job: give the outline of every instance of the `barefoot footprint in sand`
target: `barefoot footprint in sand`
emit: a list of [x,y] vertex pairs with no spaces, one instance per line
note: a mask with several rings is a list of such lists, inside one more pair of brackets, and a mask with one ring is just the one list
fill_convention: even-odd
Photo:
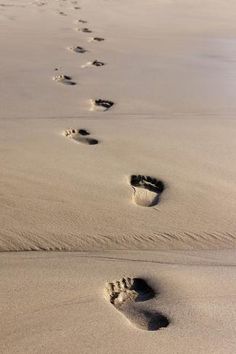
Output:
[[120,313],[124,315],[129,322],[136,327],[140,329],[147,330],[157,330],[163,327],[167,327],[169,323],[168,319],[163,315],[159,312],[155,311],[151,311],[138,303],[146,301],[151,299],[155,297],[155,293],[151,287],[147,284],[145,280],[138,278],[131,278],[127,277],[120,280],[109,283],[106,284],[105,291],[105,296],[108,300]]
[[67,137],[73,139],[75,142],[90,145],[94,145],[98,144],[98,140],[93,138],[88,137],[89,134],[90,136],[90,132],[84,129],[77,129],[69,128],[71,129],[66,129],[63,134]]
[[93,31],[88,28],[78,28],[78,31],[80,31],[84,33],[93,33],[91,32]]
[[67,16],[67,14],[62,11],[58,11],[58,14],[62,16]]
[[77,22],[75,23],[81,23],[86,24],[88,22],[86,20],[80,19],[75,21]]
[[72,81],[72,78],[70,76],[61,74],[62,75],[57,75],[53,77],[53,80],[58,82],[61,83],[68,85],[76,85],[76,82]]
[[136,175],[132,175],[130,178],[130,183],[134,190],[133,198],[135,203],[141,206],[144,206],[149,207],[158,204],[160,197],[160,196],[163,191],[165,187],[163,182],[162,181],[152,177],[148,176]]
[[99,67],[106,65],[104,64],[106,63],[96,60],[92,61],[89,61],[85,64],[81,65],[81,68],[84,68],[92,66]]
[[74,52],[77,53],[83,54],[83,53],[87,52],[87,50],[80,46],[76,46],[72,47],[68,47],[69,50]]
[[90,105],[91,103],[90,111],[106,111],[111,108],[114,104],[114,102],[110,101],[111,100],[99,99],[94,99],[96,100],[90,99]]
[[101,37],[92,37],[88,39],[88,42],[96,41],[99,42],[106,40],[105,39]]

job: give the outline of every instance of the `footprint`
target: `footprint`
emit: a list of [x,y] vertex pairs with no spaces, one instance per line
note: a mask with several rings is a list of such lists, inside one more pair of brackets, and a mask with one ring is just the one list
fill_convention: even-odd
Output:
[[90,134],[87,130],[83,129],[77,129],[69,128],[71,129],[66,129],[64,132],[64,136],[65,136],[72,139],[76,142],[85,144],[90,145],[94,145],[98,144],[98,140],[93,138],[88,137],[84,137],[90,135]]
[[40,7],[43,6],[47,5],[46,4],[46,2],[41,1],[37,1],[34,3],[33,1],[32,4],[33,4]]
[[131,324],[140,329],[152,331],[157,330],[163,327],[167,327],[170,321],[163,315],[159,312],[148,310],[136,303],[146,301],[152,299],[155,295],[153,290],[146,282],[146,281],[140,278],[129,278],[127,277],[120,280],[109,283],[106,284],[105,291],[105,296],[112,305],[120,312],[124,315]]
[[69,47],[68,49],[74,52],[82,54],[83,53],[87,52],[87,50],[82,47],[78,46],[74,46],[76,47]]
[[68,85],[76,85],[76,82],[72,81],[72,78],[70,76],[64,75],[57,75],[53,77],[53,80],[58,82],[61,83]]
[[84,64],[80,67],[85,68],[91,66],[93,66],[100,67],[105,65],[105,63],[97,60],[93,60],[95,61],[90,61],[85,64]]
[[98,67],[106,65],[104,64],[106,63],[96,60],[95,59],[92,63],[92,65],[93,65]]
[[58,14],[63,16],[67,16],[67,14],[62,11],[58,11]]
[[77,22],[85,24],[88,23],[86,20],[80,19],[75,22]]
[[89,42],[96,41],[100,42],[106,40],[104,38],[100,37],[92,37],[88,39]]
[[96,99],[94,100],[92,99],[90,100],[91,106],[90,110],[92,111],[96,110],[97,111],[106,111],[111,108],[114,104],[115,103],[109,100],[100,99]]
[[133,198],[136,204],[143,206],[149,207],[158,204],[160,197],[160,195],[163,191],[165,187],[163,182],[162,181],[152,177],[148,176],[136,175],[132,175],[130,178],[130,183],[134,190]]
[[83,32],[86,33],[93,33],[91,32],[93,31],[88,28],[80,28],[82,29],[78,29],[78,30]]

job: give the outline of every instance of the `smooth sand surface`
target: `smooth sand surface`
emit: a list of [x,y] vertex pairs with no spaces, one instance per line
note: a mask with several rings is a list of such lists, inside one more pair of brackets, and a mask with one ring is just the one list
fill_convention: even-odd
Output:
[[[236,69],[236,1],[211,0],[105,0],[31,0],[5,0],[0,6],[1,31],[0,100],[0,242],[1,322],[0,345],[5,353],[189,353],[235,353],[235,308],[236,184]],[[116,281],[123,277],[140,277],[148,280],[158,295],[150,301],[135,304],[142,311],[160,311],[170,322],[169,326],[153,332],[141,331],[127,321],[103,295],[105,283]],[[157,199],[154,191],[132,186],[129,179],[133,175],[142,175],[162,181],[165,187]],[[66,129],[89,130],[90,136],[65,136]],[[90,107],[97,100],[112,101],[115,105],[108,107]],[[70,252],[28,252],[24,251],[74,251]],[[95,61],[102,62],[103,66],[90,65]]]
[[[236,321],[236,292],[235,251],[165,252],[142,252],[122,251],[124,252],[70,253],[39,252],[2,254],[0,258],[1,274],[1,293],[3,297],[1,304],[1,344],[4,353],[127,353],[172,353],[217,354],[234,353],[236,345],[235,331]],[[158,295],[153,299],[140,304],[147,310],[161,312],[171,320],[169,326],[156,331],[143,331],[131,325],[104,297],[105,282],[119,279],[123,276],[142,277],[146,279]]]

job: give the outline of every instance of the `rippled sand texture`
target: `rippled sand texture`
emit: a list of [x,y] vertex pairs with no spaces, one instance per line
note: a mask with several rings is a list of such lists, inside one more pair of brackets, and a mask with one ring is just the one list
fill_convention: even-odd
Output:
[[[0,43],[1,47],[0,84],[0,226],[0,270],[0,286],[3,291],[0,343],[4,353],[102,353],[170,353],[235,354],[235,282],[234,251],[236,243],[236,68],[236,2],[232,0],[146,0],[4,0],[0,5]],[[134,286],[134,279],[140,279],[150,286],[153,296],[146,301],[137,301],[147,291]],[[72,251],[67,253],[54,252],[18,253],[13,251]]]

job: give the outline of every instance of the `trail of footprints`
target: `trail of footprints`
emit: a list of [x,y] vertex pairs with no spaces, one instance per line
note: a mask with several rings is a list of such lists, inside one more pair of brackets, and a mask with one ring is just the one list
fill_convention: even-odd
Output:
[[[133,190],[133,200],[137,205],[141,206],[150,207],[154,206],[159,203],[161,195],[165,188],[164,183],[160,180],[153,177],[140,175],[132,175],[129,182]],[[64,136],[74,141],[79,143],[83,143],[89,145],[94,145],[98,144],[98,140],[87,136],[86,138],[84,135],[90,135],[88,131],[87,134],[83,134],[84,130],[72,128],[64,130]],[[90,111],[99,111],[103,112],[107,111],[114,106],[114,102],[110,100],[99,98],[89,99],[90,105]],[[76,83],[71,76],[63,74],[54,75],[53,79],[59,83],[75,87]],[[101,67],[105,65],[105,63],[96,59],[97,60],[89,61],[87,63],[82,65],[82,69],[90,66]],[[77,54],[82,55],[89,51],[81,46],[73,46],[68,48],[69,50]],[[87,27],[82,27],[77,29],[85,34],[93,32]],[[94,36],[96,37],[89,38],[89,41],[95,41],[100,42],[104,41],[104,38]],[[83,19],[79,19],[75,21],[78,24],[87,24],[87,21]],[[77,4],[75,1],[73,4]]]
[[[140,175],[132,175],[129,182],[133,189],[133,200],[137,205],[141,206],[150,207],[154,206],[159,203],[161,195],[165,188],[164,183],[160,180],[153,177]],[[64,135],[69,138],[76,142],[85,144],[90,145],[94,145],[98,144],[98,140],[90,137],[85,137],[85,135],[89,135],[89,131],[85,134],[85,130],[71,128],[64,131]],[[114,106],[114,102],[110,100],[99,98],[94,99],[90,99],[90,111],[99,111],[103,112],[107,111]],[[53,80],[59,83],[75,87],[76,83],[71,76],[63,74],[58,74],[53,77]],[[83,69],[90,66],[101,67],[105,65],[105,63],[101,61],[97,60],[92,60],[94,61],[89,61],[81,66]],[[89,51],[81,46],[73,46],[68,48],[69,50],[81,55]],[[93,32],[87,27],[82,27],[77,29],[85,34]],[[94,36],[96,37],[89,38],[88,41],[95,41],[100,42],[104,41],[104,38]],[[87,24],[87,21],[83,19],[79,19],[75,21],[78,24]],[[77,1],[72,1],[71,4],[77,5]],[[79,9],[79,5],[75,7]]]
[[[144,279],[127,277],[106,284],[104,291],[105,297],[116,310],[120,313],[135,327],[139,329],[151,331],[157,330],[169,326],[169,319],[160,312],[154,310],[150,310],[149,306],[144,305],[140,306],[143,302],[151,303],[155,301],[156,293],[147,283]],[[165,187],[164,183],[160,180],[150,176],[138,175],[130,175],[129,183],[133,190],[133,200],[137,206],[152,207],[158,204]],[[67,138],[77,143],[88,145],[96,145],[100,142],[91,136],[89,131],[85,129],[71,128],[64,130],[63,135]],[[90,99],[90,111],[100,111],[105,112],[114,106],[114,102],[110,100],[99,98],[94,99]],[[56,82],[72,86],[77,85],[70,75],[59,74],[52,77]],[[92,67],[101,67],[106,64],[102,61],[96,59],[81,65],[81,68]],[[68,48],[72,52],[82,55],[89,51],[81,46],[73,46]],[[97,36],[88,38],[88,42],[101,42],[106,39]],[[76,30],[86,34],[92,33],[89,27],[78,27]],[[75,22],[78,24],[87,24],[86,20],[80,19]],[[75,10],[80,9],[79,5],[74,7]]]
[[[95,99],[90,99],[90,111],[106,111],[111,108],[115,103],[110,100],[100,98]],[[53,76],[53,80],[60,83],[71,86],[75,86],[77,83],[70,77],[72,76],[62,73],[57,75]],[[96,60],[89,61],[81,65],[81,68],[96,67],[102,67],[106,64],[102,61],[95,59]],[[77,54],[81,55],[87,53],[88,51],[87,49],[81,46],[74,46],[68,47],[69,50]],[[95,36],[88,38],[88,42],[101,42],[106,39],[102,37]],[[81,32],[85,34],[89,34],[93,31],[87,27],[77,27],[76,30]],[[81,25],[87,24],[87,21],[83,19],[79,19],[74,22],[77,24],[83,24]],[[74,9],[80,9],[80,6],[74,6]],[[58,12],[62,15],[67,15],[62,11]],[[78,4],[72,1],[71,4]]]

